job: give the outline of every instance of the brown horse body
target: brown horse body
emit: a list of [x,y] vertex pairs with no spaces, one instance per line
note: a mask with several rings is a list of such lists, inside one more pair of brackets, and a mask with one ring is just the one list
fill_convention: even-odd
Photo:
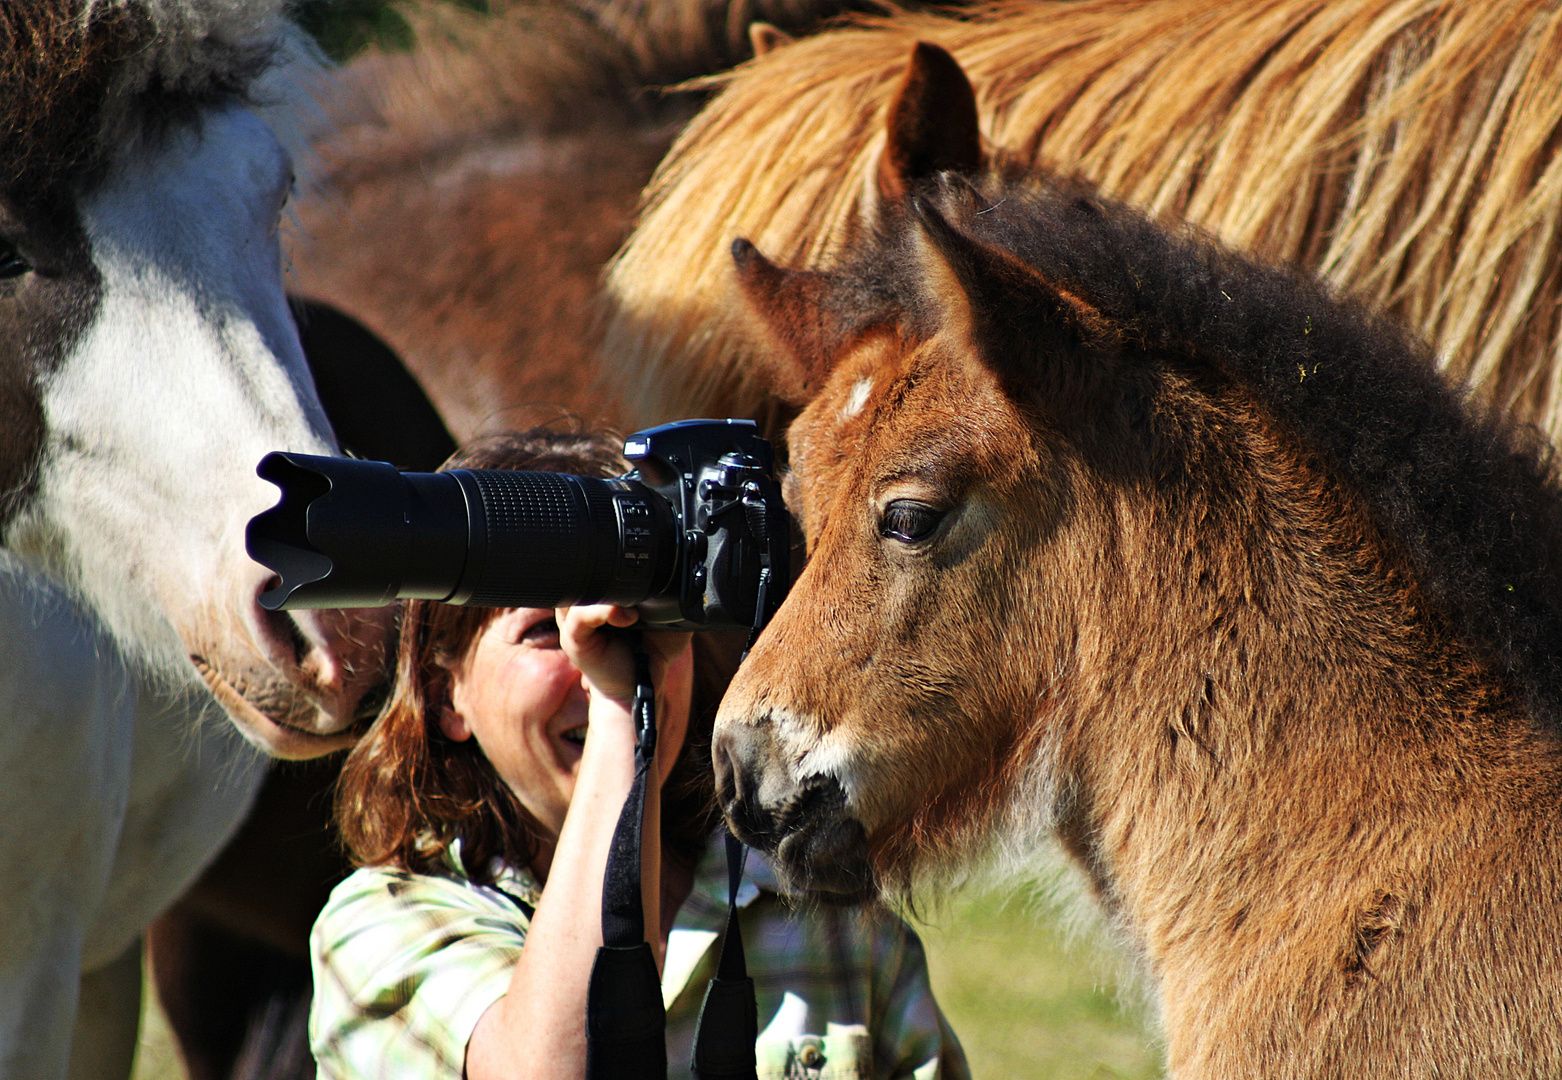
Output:
[[684,409],[711,415],[760,415],[775,401],[754,370],[724,254],[733,236],[746,236],[787,266],[826,266],[875,208],[873,177],[883,144],[881,123],[910,48],[918,39],[938,43],[956,55],[974,82],[985,144],[1006,164],[1083,175],[1104,192],[1157,215],[1192,221],[1236,249],[1307,267],[1405,321],[1434,346],[1447,369],[1500,407],[1562,433],[1562,384],[1553,375],[1562,340],[1562,160],[1556,155],[1562,126],[1562,11],[1547,0],[1404,3],[1394,0],[1255,0],[1009,0],[956,16],[904,13],[804,39],[741,67],[672,149],[649,189],[642,221],[610,274],[606,366],[640,420],[663,420]]
[[332,103],[340,122],[318,148],[322,167],[317,194],[299,208],[304,234],[293,250],[293,273],[296,291],[345,311],[383,338],[417,376],[459,441],[487,426],[525,424],[514,409],[535,404],[577,411],[593,420],[619,418],[615,394],[599,392],[593,360],[593,301],[601,268],[624,239],[639,192],[692,104],[647,98],[635,84],[629,53],[584,14],[559,5],[516,6],[493,19],[450,12],[454,25],[426,26],[416,53],[366,56],[343,72],[342,91]]
[[799,28],[855,6],[843,0],[595,0],[546,3],[503,1],[476,15],[433,1],[409,6],[421,43],[413,54],[366,54],[344,71],[329,106],[336,124],[318,144],[319,183],[298,210],[303,229],[291,253],[294,290],[350,314],[389,344],[419,378],[459,441],[494,426],[516,427],[569,410],[593,421],[624,423],[627,413],[615,381],[599,376],[596,299],[602,271],[628,233],[641,190],[681,126],[699,109],[701,94],[661,92],[677,81],[722,70],[785,36],[767,24],[750,41],[753,19]]
[[1551,1076],[1562,1074],[1562,671],[1562,503],[1547,458],[1448,389],[1426,350],[1306,277],[1249,263],[1197,238],[1175,236],[1074,183],[1003,178],[984,168],[969,86],[946,52],[920,45],[888,115],[878,229],[858,231],[829,271],[780,270],[743,241],[732,247],[771,382],[802,410],[789,432],[792,492],[811,550],[807,567],[733,683],[718,719],[715,752],[723,809],[744,838],[771,851],[804,890],[838,900],[921,891],[997,847],[1036,848],[1055,832],[1086,872],[1103,907],[1142,959],[1166,1029],[1169,1071],[1178,1077]]

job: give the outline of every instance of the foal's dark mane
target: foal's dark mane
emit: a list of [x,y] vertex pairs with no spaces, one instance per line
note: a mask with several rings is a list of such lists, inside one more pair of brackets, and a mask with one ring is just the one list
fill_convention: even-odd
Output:
[[215,0],[201,5],[184,0],[141,0],[121,5],[97,4],[86,19],[87,0],[0,0],[0,193],[26,203],[92,182],[112,154],[137,138],[157,138],[172,125],[193,122],[202,108],[247,96],[255,79],[273,63],[282,42],[271,35],[252,36],[268,11],[279,12],[282,0]]
[[1550,448],[1538,434],[1484,413],[1437,373],[1431,351],[1391,321],[1329,293],[1320,281],[1292,270],[1259,265],[1189,231],[1177,235],[1078,183],[1052,179],[976,186],[946,181],[923,195],[954,226],[975,240],[1020,259],[1052,283],[1093,305],[1131,343],[1209,363],[1244,386],[1363,497],[1387,533],[1405,546],[1429,594],[1450,613],[1467,636],[1513,678],[1541,722],[1554,728],[1562,714],[1562,504]]

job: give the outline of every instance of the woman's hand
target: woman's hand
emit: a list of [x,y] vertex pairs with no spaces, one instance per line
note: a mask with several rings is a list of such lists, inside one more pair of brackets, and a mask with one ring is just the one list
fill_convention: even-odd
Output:
[[[634,691],[634,665],[627,637],[609,629],[633,626],[639,617],[632,609],[602,605],[558,609],[556,613],[562,648],[582,673],[593,702],[592,723],[612,723],[615,712],[630,713]],[[657,630],[643,633],[641,639],[651,661],[652,682],[656,690],[658,726],[657,780],[665,779],[676,761],[687,731],[692,690],[692,634]]]
[[[558,609],[559,644],[579,670],[590,698],[587,735],[573,792],[547,873],[546,880],[507,994],[485,1012],[467,1045],[466,1073],[469,1080],[575,1080],[585,1072],[584,1021],[590,970],[601,941],[600,910],[605,869],[616,826],[632,781],[634,664],[627,639],[612,629],[633,625],[639,617],[631,610],[607,606]],[[641,864],[642,906],[658,962],[662,953],[660,783],[680,750],[687,727],[692,667],[688,635],[657,632],[643,635],[659,700],[657,767],[647,788]]]
[[[635,691],[634,667],[629,644],[624,635],[614,633],[607,628],[628,628],[639,621],[638,613],[631,609],[606,605],[593,605],[560,609],[556,612],[562,647],[571,660],[581,671],[591,692],[622,703],[631,703]],[[662,689],[669,669],[688,653],[692,634],[655,631],[642,634],[642,642],[651,659],[652,679],[658,690]]]

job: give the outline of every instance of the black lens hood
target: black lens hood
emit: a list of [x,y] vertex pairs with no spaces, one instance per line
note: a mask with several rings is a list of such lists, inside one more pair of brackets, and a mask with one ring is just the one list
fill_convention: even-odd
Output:
[[459,483],[447,474],[403,474],[387,463],[278,452],[267,454],[257,466],[258,475],[278,485],[283,495],[277,505],[251,519],[245,535],[250,556],[276,573],[279,581],[258,599],[265,609],[381,606],[400,596],[444,599],[452,595],[461,579],[468,545],[466,500]]

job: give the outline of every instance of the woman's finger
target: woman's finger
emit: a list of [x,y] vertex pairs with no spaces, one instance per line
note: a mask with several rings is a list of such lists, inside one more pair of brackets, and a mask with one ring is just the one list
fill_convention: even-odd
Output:
[[632,624],[638,616],[619,608],[608,605],[590,605],[558,610],[556,615],[560,628],[560,642],[567,656],[581,671],[589,685],[596,691],[616,699],[627,699],[634,694],[634,679],[632,659],[626,642],[621,636],[606,631],[606,627]]
[[613,622],[614,613],[623,610],[610,605],[580,605],[572,607],[556,609],[556,615],[561,627],[567,622],[574,626],[578,635],[594,630],[605,625],[624,625]]

